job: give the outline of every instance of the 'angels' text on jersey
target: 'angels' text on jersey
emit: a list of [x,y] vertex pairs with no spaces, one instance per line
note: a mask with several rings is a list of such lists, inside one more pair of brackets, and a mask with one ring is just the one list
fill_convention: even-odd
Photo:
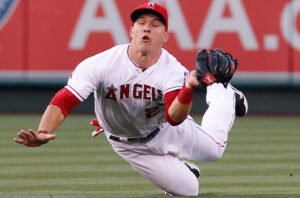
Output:
[[123,84],[125,85],[120,85],[119,88],[114,87],[114,85],[109,86],[111,87],[106,87],[106,93],[105,97],[106,99],[110,99],[114,101],[125,99],[127,99],[131,97],[137,99],[141,99],[153,101],[161,100],[162,98],[162,91],[160,90],[145,84],[144,85],[140,84],[133,84],[135,85],[127,84]]

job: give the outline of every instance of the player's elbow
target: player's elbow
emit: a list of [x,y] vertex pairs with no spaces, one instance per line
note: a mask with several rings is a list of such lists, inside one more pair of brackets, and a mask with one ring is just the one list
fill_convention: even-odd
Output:
[[166,114],[166,120],[170,125],[175,126],[179,125],[180,124],[184,121],[185,117],[183,120],[179,120],[183,118],[178,118],[168,112]]
[[179,122],[169,121],[167,120],[168,123],[172,126],[176,126],[182,123],[183,122]]

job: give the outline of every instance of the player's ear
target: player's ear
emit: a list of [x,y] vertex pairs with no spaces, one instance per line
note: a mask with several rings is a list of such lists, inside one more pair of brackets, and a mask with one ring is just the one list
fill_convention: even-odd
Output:
[[129,34],[130,32],[130,37],[133,38],[133,27],[130,27]]
[[171,33],[169,32],[165,32],[164,39],[164,43],[166,43],[169,39],[171,37]]

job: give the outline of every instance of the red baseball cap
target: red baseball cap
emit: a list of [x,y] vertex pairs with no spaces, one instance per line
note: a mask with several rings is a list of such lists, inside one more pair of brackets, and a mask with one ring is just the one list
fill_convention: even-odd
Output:
[[136,9],[132,11],[131,15],[130,15],[132,22],[135,22],[139,17],[142,14],[148,13],[153,14],[159,17],[160,19],[164,24],[166,28],[167,31],[168,29],[168,14],[166,8],[156,3],[151,2],[153,3],[148,3],[138,6]]

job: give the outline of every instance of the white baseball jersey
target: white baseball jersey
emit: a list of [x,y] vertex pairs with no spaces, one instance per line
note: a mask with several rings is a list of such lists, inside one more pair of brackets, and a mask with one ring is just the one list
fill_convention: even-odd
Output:
[[165,109],[163,97],[168,92],[181,88],[188,74],[187,69],[180,64],[173,56],[163,49],[160,57],[156,63],[144,71],[132,60],[129,54],[129,44],[117,46],[89,58],[80,63],[70,77],[66,88],[74,94],[80,101],[84,101],[93,91],[95,100],[95,112],[100,125],[109,133],[122,137],[140,137],[145,136],[151,132],[165,121]]
[[[128,54],[129,44],[117,46],[87,59],[80,63],[71,76],[66,87],[82,102],[94,91],[95,105],[95,113],[100,124],[104,129],[109,142],[117,153],[130,163],[132,167],[153,183],[166,192],[175,195],[194,196],[198,195],[199,183],[195,176],[179,158],[185,158],[190,160],[211,161],[219,159],[223,154],[226,148],[228,135],[235,118],[235,93],[229,85],[226,89],[222,84],[215,83],[207,87],[206,99],[209,106],[204,115],[200,127],[189,115],[180,125],[172,126],[165,121],[165,107],[163,97],[167,92],[181,88],[189,72],[173,57],[165,49],[156,63],[144,71],[136,65]],[[140,137],[145,136],[158,127],[161,131],[152,139],[146,143],[141,142],[131,143],[111,140],[110,133],[120,137]]]

